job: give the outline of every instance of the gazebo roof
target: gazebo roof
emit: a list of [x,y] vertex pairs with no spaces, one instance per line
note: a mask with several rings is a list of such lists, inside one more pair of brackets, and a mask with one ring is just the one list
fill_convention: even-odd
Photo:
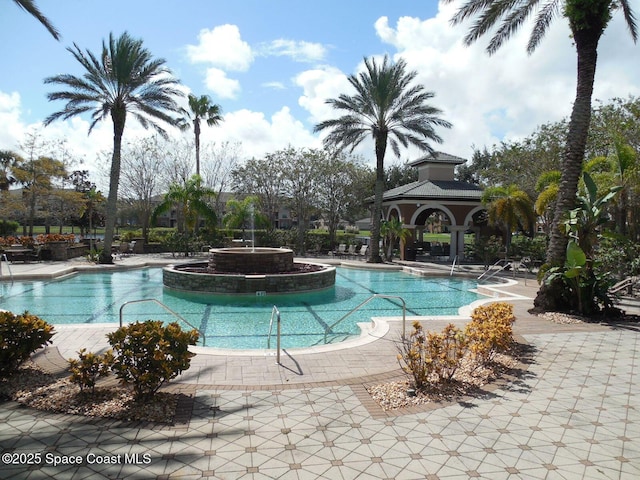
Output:
[[383,201],[399,200],[426,200],[430,199],[445,200],[471,200],[480,201],[482,194],[482,189],[476,185],[464,182],[457,181],[433,180],[424,180],[410,183],[384,192],[383,197]]
[[426,163],[437,164],[444,164],[459,165],[464,163],[467,161],[463,158],[459,157],[449,154],[442,152],[435,152],[432,154],[426,155],[408,164],[411,166],[417,167],[418,166]]

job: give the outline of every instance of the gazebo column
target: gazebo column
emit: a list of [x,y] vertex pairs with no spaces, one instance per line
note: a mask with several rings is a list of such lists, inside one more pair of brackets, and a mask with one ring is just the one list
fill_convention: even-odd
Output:
[[451,240],[450,259],[453,260],[457,254],[459,260],[462,260],[464,257],[464,233],[468,227],[462,226],[450,226],[451,236]]

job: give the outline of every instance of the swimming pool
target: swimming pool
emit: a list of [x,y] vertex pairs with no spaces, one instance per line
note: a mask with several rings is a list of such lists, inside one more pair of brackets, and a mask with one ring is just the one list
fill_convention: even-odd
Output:
[[[247,349],[266,349],[272,306],[277,305],[282,317],[282,348],[304,347],[324,344],[325,329],[375,293],[402,297],[406,303],[408,316],[457,315],[459,307],[470,304],[482,296],[470,290],[476,287],[476,281],[447,277],[424,278],[398,271],[386,271],[337,268],[335,287],[315,293],[265,296],[215,296],[177,292],[163,287],[161,267],[105,273],[81,273],[57,280],[20,282],[12,284],[1,284],[0,308],[18,313],[27,310],[53,324],[82,324],[119,323],[119,308],[127,301],[149,298],[157,299],[179,314],[206,335],[206,346],[222,348]],[[402,311],[399,301],[379,298],[372,301],[339,324],[327,337],[328,342],[337,342],[360,334],[357,322],[368,322],[372,316],[400,316]],[[130,322],[152,318],[170,322],[176,318],[154,303],[129,304],[124,310],[124,322]]]

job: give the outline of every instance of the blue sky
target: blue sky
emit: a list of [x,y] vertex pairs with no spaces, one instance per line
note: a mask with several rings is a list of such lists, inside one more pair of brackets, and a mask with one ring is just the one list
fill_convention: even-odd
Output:
[[[0,149],[16,149],[26,132],[38,127],[43,118],[64,105],[47,101],[45,95],[55,87],[43,85],[43,78],[61,73],[83,73],[66,48],[73,43],[97,53],[110,32],[117,35],[125,31],[141,39],[154,56],[163,57],[189,93],[209,95],[222,106],[226,121],[219,127],[204,130],[203,141],[239,141],[246,157],[257,156],[290,145],[320,147],[320,137],[312,132],[314,124],[333,115],[324,100],[349,91],[346,76],[360,70],[364,56],[403,57],[425,87],[436,94],[432,103],[443,110],[443,117],[453,123],[453,129],[440,132],[445,141],[435,148],[468,158],[473,149],[529,135],[542,123],[558,120],[569,114],[575,91],[575,55],[564,19],[558,18],[538,50],[529,57],[525,51],[528,27],[491,58],[484,53],[484,40],[469,48],[460,43],[468,25],[453,28],[448,22],[456,7],[431,0],[361,0],[308,2],[299,0],[239,0],[235,1],[175,0],[40,0],[36,2],[62,34],[62,41],[57,43],[41,25],[9,0],[0,4],[0,61],[4,73],[0,77]],[[618,14],[601,42],[598,74],[594,98],[606,100],[616,96],[640,95],[638,52]],[[90,167],[96,151],[110,148],[111,132],[108,123],[95,130],[88,139],[85,119],[57,123],[42,130],[44,136],[66,139]],[[132,124],[125,134],[131,139],[146,133]],[[372,159],[372,147],[364,144],[358,153]],[[417,152],[405,152],[405,161]]]

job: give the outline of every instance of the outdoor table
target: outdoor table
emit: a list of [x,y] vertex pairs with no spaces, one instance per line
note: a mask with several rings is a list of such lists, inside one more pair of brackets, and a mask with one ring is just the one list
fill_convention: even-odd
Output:
[[21,261],[27,263],[29,259],[28,255],[33,252],[31,249],[25,248],[11,247],[3,251],[7,255],[7,259],[12,262]]

